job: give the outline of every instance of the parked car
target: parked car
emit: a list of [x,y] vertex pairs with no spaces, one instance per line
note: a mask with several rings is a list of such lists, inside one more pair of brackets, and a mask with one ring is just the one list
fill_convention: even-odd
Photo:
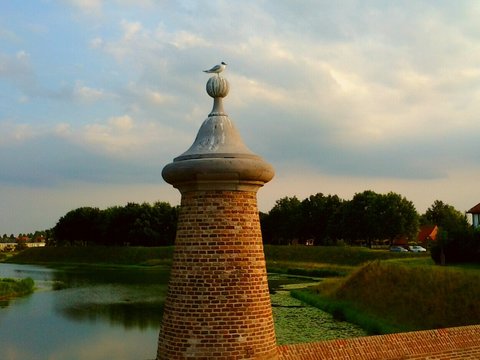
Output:
[[412,252],[426,252],[427,250],[421,246],[417,245],[411,245],[413,246],[409,246],[409,250]]
[[408,250],[401,246],[391,246],[390,249],[391,252],[408,252]]

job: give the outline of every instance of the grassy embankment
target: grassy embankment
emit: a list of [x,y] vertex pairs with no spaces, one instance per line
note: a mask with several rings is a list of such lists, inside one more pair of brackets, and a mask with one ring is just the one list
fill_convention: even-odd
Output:
[[[394,253],[383,250],[372,250],[364,248],[346,247],[267,246],[265,250],[268,271],[290,274],[325,277],[331,277],[313,288],[292,291],[293,296],[333,314],[337,318],[358,324],[373,334],[480,323],[480,287],[480,267],[451,267],[445,268],[434,266],[428,254]],[[29,249],[9,259],[10,262],[25,263],[131,265],[171,265],[173,247],[157,248],[99,248],[47,248]]]
[[310,289],[292,291],[292,296],[331,313],[337,318],[357,324],[372,334],[378,334],[468,325],[480,323],[480,272],[459,268],[447,268],[429,265],[403,263],[396,261],[374,261],[363,265],[344,278],[329,279]]
[[[414,259],[425,258],[425,255],[391,253],[384,250],[373,250],[356,247],[317,247],[295,246],[279,246],[265,245],[265,251],[268,272],[274,272],[301,275],[325,277],[325,275],[330,276],[346,275],[359,265],[368,261],[379,260],[412,258]],[[90,264],[113,265],[135,265],[146,266],[171,264],[173,253],[173,247],[46,247],[42,248],[30,248],[6,259],[6,262],[32,264]]]
[[27,249],[5,260],[7,262],[15,263],[32,264],[67,265],[88,264],[112,266],[118,265],[123,266],[141,266],[170,265],[172,260],[173,251],[173,247],[44,247],[42,248],[33,248]]
[[25,295],[33,292],[34,288],[34,281],[30,278],[20,280],[8,279],[4,278],[4,279],[0,278],[0,300],[8,299],[12,297]]

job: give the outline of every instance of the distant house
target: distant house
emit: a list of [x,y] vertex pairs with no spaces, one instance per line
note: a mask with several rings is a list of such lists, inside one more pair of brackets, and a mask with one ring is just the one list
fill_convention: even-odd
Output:
[[473,227],[476,228],[480,227],[480,203],[476,205],[469,210],[468,209],[467,213],[472,214],[472,219]]
[[438,230],[439,230],[437,225],[423,225],[422,227],[421,225],[419,232],[417,236],[417,242],[423,246],[426,247],[430,243],[433,241],[436,241],[438,234]]
[[8,243],[0,243],[0,252],[5,252],[14,251],[15,248],[17,244],[15,243],[10,242]]

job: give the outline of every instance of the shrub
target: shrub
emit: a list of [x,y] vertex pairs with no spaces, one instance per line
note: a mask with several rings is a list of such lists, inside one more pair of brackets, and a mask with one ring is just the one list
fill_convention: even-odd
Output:
[[17,280],[5,278],[6,279],[0,279],[0,298],[4,298],[9,297],[24,295],[31,293],[34,289],[34,281],[30,278],[23,279],[21,280]]
[[436,243],[434,245],[431,249],[431,255],[436,264],[441,264],[441,259],[442,245],[446,264],[459,263],[480,263],[480,232],[473,233],[466,233],[461,237],[450,239]]

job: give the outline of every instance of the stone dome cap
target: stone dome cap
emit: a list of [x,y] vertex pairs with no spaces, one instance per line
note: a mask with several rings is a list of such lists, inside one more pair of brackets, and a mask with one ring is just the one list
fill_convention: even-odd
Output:
[[224,78],[216,74],[207,80],[206,91],[214,100],[212,111],[203,122],[193,143],[188,150],[176,158],[162,170],[162,176],[167,182],[180,189],[193,188],[198,188],[199,184],[203,187],[242,188],[258,188],[273,178],[274,174],[273,167],[249,149],[244,143],[237,129],[223,109],[223,98],[227,96],[229,91],[229,82]]

